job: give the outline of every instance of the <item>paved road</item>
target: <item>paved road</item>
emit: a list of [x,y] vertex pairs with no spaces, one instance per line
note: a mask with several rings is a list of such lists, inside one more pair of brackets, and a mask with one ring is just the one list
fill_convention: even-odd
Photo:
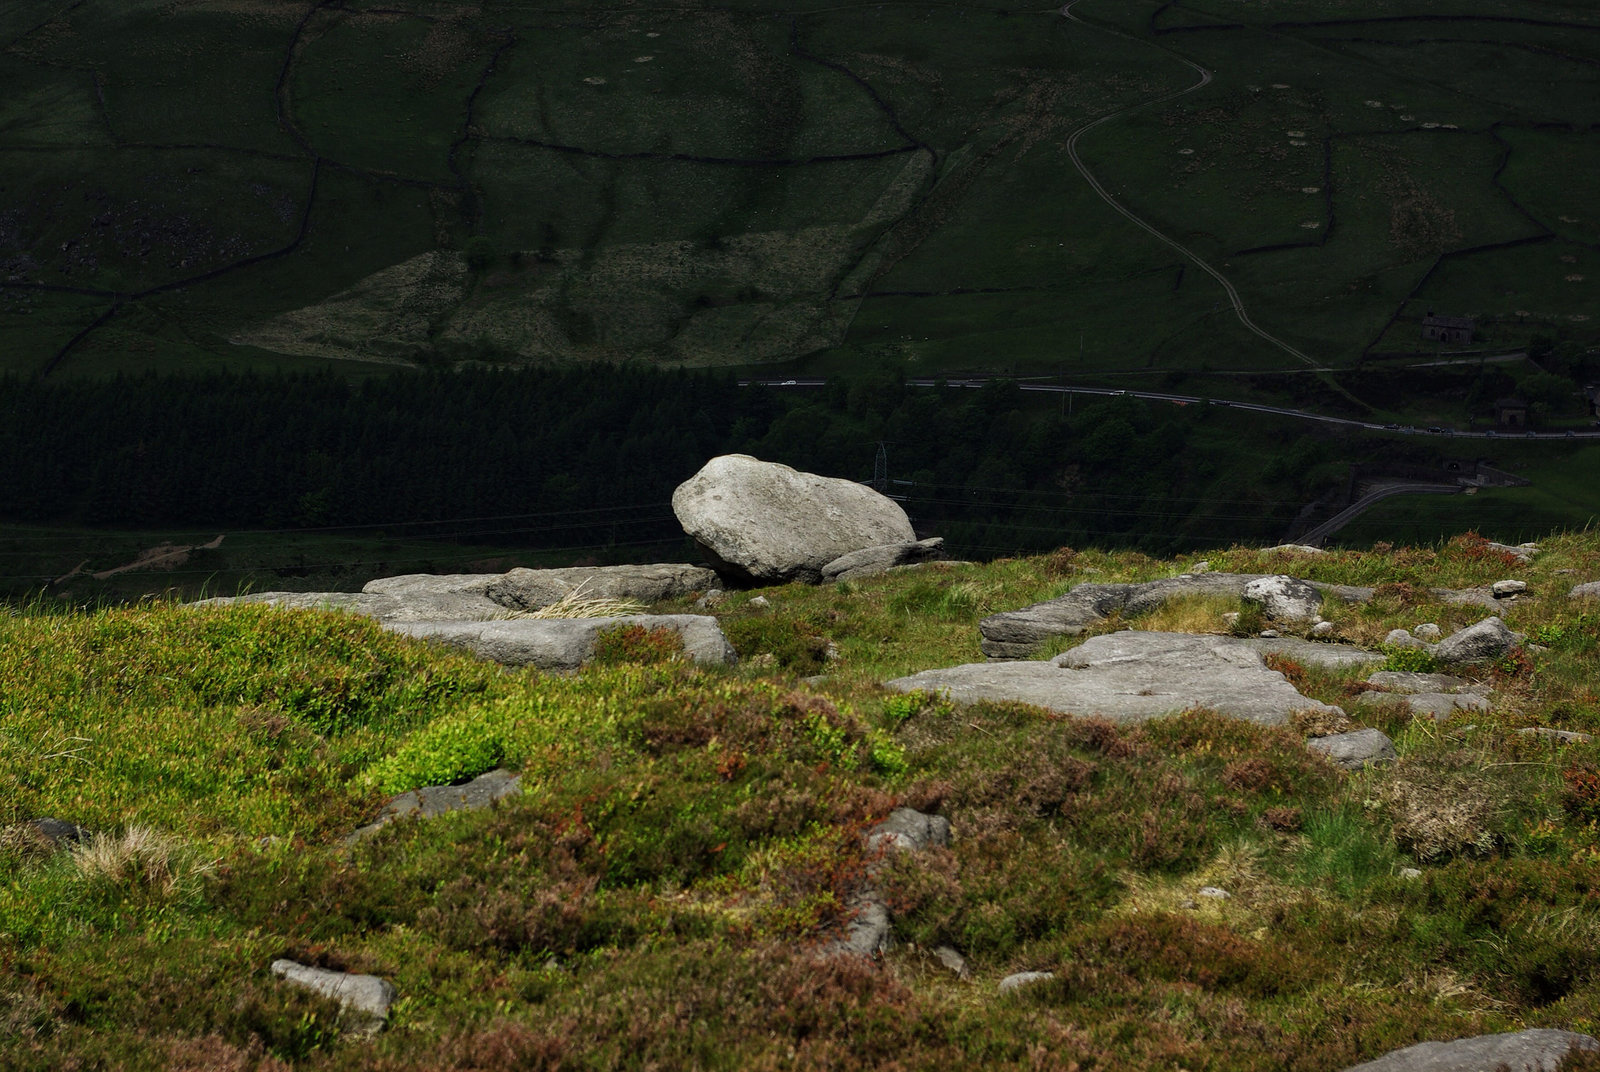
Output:
[[[1081,394],[1107,397],[1122,396],[1181,405],[1203,404],[1241,411],[1268,414],[1338,426],[1407,435],[1486,439],[1600,439],[1600,428],[1567,431],[1510,433],[1491,430],[1471,431],[1451,428],[1388,424],[1342,418],[1282,407],[1158,392],[1031,383],[1020,383],[1018,389],[1032,392]],[[939,380],[922,378],[907,380],[908,386],[933,387],[943,382],[947,387],[961,389],[980,388],[990,381],[985,378]],[[778,388],[819,388],[827,383],[823,378],[778,380],[740,380],[742,386],[755,384]]]

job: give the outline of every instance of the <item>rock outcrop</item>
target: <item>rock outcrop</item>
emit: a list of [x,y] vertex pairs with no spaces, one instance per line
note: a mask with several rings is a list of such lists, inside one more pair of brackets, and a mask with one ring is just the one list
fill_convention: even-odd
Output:
[[1397,760],[1397,753],[1392,741],[1387,735],[1376,729],[1363,729],[1344,733],[1312,738],[1307,741],[1307,748],[1312,752],[1324,755],[1337,765],[1347,770],[1359,770],[1368,765],[1381,766],[1391,764]]
[[869,854],[866,885],[849,901],[852,917],[843,936],[825,945],[822,951],[824,956],[877,956],[889,947],[891,939],[891,919],[889,911],[873,881],[895,852],[921,850],[932,846],[943,847],[949,844],[951,829],[948,820],[941,816],[925,814],[909,808],[896,808],[886,819],[869,830],[862,839]]
[[945,559],[942,538],[934,537],[926,540],[872,547],[848,553],[824,565],[822,569],[822,581],[827,582],[850,580],[875,575],[898,567]]
[[1284,575],[1274,575],[1250,581],[1244,587],[1242,597],[1245,602],[1257,605],[1269,620],[1290,625],[1312,624],[1321,620],[1322,592],[1309,582]]
[[685,530],[707,554],[718,572],[739,581],[773,584],[795,581],[814,583],[822,579],[824,567],[847,554],[870,548],[917,542],[904,510],[890,499],[854,481],[818,476],[743,455],[725,455],[713,459],[673,493],[672,508]]
[[1517,638],[1498,616],[1492,616],[1450,635],[1431,647],[1430,651],[1441,664],[1458,665],[1488,661],[1500,658],[1517,646]]
[[271,972],[287,982],[316,992],[339,1003],[349,1021],[345,1026],[347,1033],[360,1035],[377,1033],[386,1024],[391,1006],[396,996],[396,989],[390,982],[372,975],[338,972],[306,965],[287,959],[272,961]]
[[633,615],[613,618],[550,619],[526,619],[491,621],[399,621],[384,623],[390,631],[467,650],[477,656],[509,666],[565,671],[577,669],[593,656],[600,632],[633,624],[648,629],[670,629],[680,635],[687,656],[697,662],[709,664],[734,664],[738,658],[714,617],[703,615]]
[[707,568],[683,563],[542,569],[517,568],[503,574],[401,575],[368,581],[361,593],[331,592],[268,592],[203,600],[194,605],[224,605],[236,603],[264,603],[280,607],[345,610],[389,622],[484,621],[545,608],[572,594],[584,599],[613,599],[652,603],[715,587],[718,576]]
[[988,662],[925,671],[888,682],[887,687],[904,692],[919,690],[943,693],[956,702],[1013,701],[1028,703],[1066,714],[1099,716],[1121,722],[1138,722],[1192,708],[1206,708],[1263,725],[1282,725],[1295,710],[1344,714],[1341,710],[1301,695],[1280,673],[1267,669],[1258,651],[1230,638],[1175,633],[1126,631],[1093,638],[1048,662]]
[[402,793],[395,797],[372,822],[354,831],[346,841],[355,841],[374,833],[389,823],[406,818],[429,818],[455,811],[468,811],[486,808],[496,801],[514,793],[520,788],[520,776],[506,769],[497,769],[485,773],[462,785],[428,786]]
[[[993,614],[980,621],[981,649],[987,657],[999,659],[1025,658],[1051,637],[1077,635],[1117,613],[1131,616],[1152,611],[1170,600],[1194,595],[1244,599],[1247,586],[1270,575],[1207,572],[1202,574],[1189,574],[1142,583],[1082,583],[1060,597],[1016,610]],[[1315,588],[1325,598],[1337,598],[1349,602],[1361,602],[1371,598],[1373,589],[1300,581]]]
[[1568,598],[1591,598],[1600,599],[1600,581],[1592,581],[1573,586],[1568,593]]
[[1503,1072],[1556,1072],[1563,1060],[1575,1051],[1600,1051],[1600,1041],[1586,1034],[1554,1029],[1528,1029],[1520,1032],[1472,1037],[1446,1042],[1430,1041],[1397,1050],[1371,1061],[1347,1068],[1344,1072]]

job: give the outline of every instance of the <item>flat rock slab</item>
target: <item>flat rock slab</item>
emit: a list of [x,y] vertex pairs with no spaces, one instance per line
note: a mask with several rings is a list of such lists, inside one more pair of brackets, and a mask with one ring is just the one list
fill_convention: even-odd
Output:
[[1568,593],[1568,598],[1593,598],[1600,599],[1600,581],[1592,581],[1573,586]]
[[1485,696],[1471,692],[1447,693],[1382,693],[1366,692],[1357,697],[1355,704],[1357,709],[1378,709],[1390,704],[1405,703],[1414,715],[1429,715],[1437,721],[1446,721],[1459,711],[1486,713],[1492,708],[1490,702]]
[[1461,692],[1487,692],[1487,686],[1478,685],[1464,678],[1446,674],[1394,671],[1380,671],[1372,674],[1366,679],[1368,683],[1381,687],[1391,692],[1416,694],[1425,693],[1451,694]]
[[287,982],[314,991],[339,1003],[354,1022],[352,1026],[357,1034],[379,1031],[387,1020],[390,1008],[396,996],[395,987],[387,981],[373,975],[344,973],[305,965],[286,959],[272,961],[271,972]]
[[898,568],[920,565],[945,558],[942,538],[935,537],[920,541],[885,545],[850,552],[822,566],[822,581],[829,582],[863,578]]
[[1554,1029],[1530,1029],[1520,1032],[1481,1036],[1446,1042],[1426,1042],[1389,1053],[1372,1061],[1349,1067],[1343,1072],[1554,1072],[1571,1052],[1581,1050],[1600,1051],[1600,1041],[1589,1035]]
[[1309,739],[1307,743],[1308,750],[1325,756],[1337,765],[1348,770],[1359,770],[1368,765],[1383,766],[1396,762],[1397,754],[1392,741],[1387,735],[1376,729],[1364,729],[1351,732]]
[[386,622],[495,620],[511,612],[540,610],[577,591],[579,598],[629,600],[652,603],[716,586],[717,574],[704,567],[679,563],[545,569],[516,568],[504,574],[402,575],[372,580],[359,592],[267,592],[202,600],[193,605],[219,605],[261,603],[287,608],[340,610],[361,614]]
[[1103,717],[1120,722],[1139,722],[1193,708],[1206,708],[1263,725],[1283,725],[1293,711],[1343,712],[1302,695],[1277,671],[1268,670],[1256,650],[1229,638],[1174,633],[1126,631],[1093,638],[1048,662],[992,662],[925,671],[888,682],[887,687],[903,692],[918,690],[943,693],[956,702],[1021,701],[1065,714]]
[[373,822],[356,830],[348,840],[356,840],[375,832],[387,824],[403,818],[429,818],[455,811],[482,810],[496,801],[516,792],[520,786],[520,776],[503,768],[487,772],[464,784],[458,785],[424,787],[400,794],[391,801]]
[[714,617],[703,615],[634,615],[610,618],[562,619],[522,619],[495,621],[387,622],[383,626],[392,632],[454,646],[503,665],[561,671],[576,669],[592,658],[600,632],[633,624],[648,629],[669,629],[680,634],[687,656],[702,664],[734,664],[738,658]]
[[1593,740],[1593,736],[1584,732],[1564,730],[1547,727],[1528,727],[1517,730],[1520,735],[1540,738],[1557,745],[1587,743]]
[[[980,621],[981,649],[987,657],[998,659],[1025,658],[1051,637],[1078,635],[1117,612],[1130,616],[1153,611],[1170,600],[1191,596],[1205,596],[1244,599],[1247,586],[1273,575],[1204,572],[1140,583],[1086,583],[1078,585],[1061,597],[1017,610],[993,614]],[[1373,589],[1309,582],[1327,597],[1360,603],[1371,598]]]
[[1289,637],[1274,638],[1239,638],[1232,642],[1261,654],[1278,654],[1306,665],[1312,665],[1331,669],[1362,668],[1383,663],[1386,659],[1385,655],[1346,644],[1312,641]]

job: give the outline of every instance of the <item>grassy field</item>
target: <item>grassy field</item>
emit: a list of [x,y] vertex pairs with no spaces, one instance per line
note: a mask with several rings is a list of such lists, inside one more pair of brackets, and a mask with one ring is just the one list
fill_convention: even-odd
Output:
[[0,259],[0,369],[61,375],[315,363],[620,360],[832,370],[887,351],[916,371],[995,369],[1091,376],[1131,369],[1290,368],[1298,361],[1239,327],[1217,283],[1097,198],[1066,155],[1067,136],[1096,117],[1117,115],[1082,139],[1082,157],[1120,204],[1224,273],[1261,326],[1329,367],[1352,365],[1366,350],[1420,350],[1417,321],[1428,310],[1480,317],[1484,344],[1515,349],[1537,334],[1592,346],[1593,205],[1580,176],[1594,154],[1600,23],[1584,5],[1455,0],[1448,4],[1083,0],[1071,12],[913,3],[795,13],[753,0],[703,12],[652,4],[577,13],[425,1],[300,9],[266,1],[50,5],[29,0],[8,7],[0,39]]
[[[977,617],[1095,582],[1171,576],[1191,562],[1063,549],[1044,557],[927,569],[844,584],[732,593],[716,613],[744,659],[738,668],[696,669],[634,639],[573,677],[506,670],[393,636],[352,615],[170,605],[65,613],[43,605],[0,613],[0,1064],[20,1072],[76,1066],[111,1070],[820,1068],[1337,1069],[1414,1042],[1536,1026],[1600,1031],[1594,870],[1600,858],[1600,755],[1594,742],[1558,746],[1514,732],[1531,725],[1600,733],[1595,673],[1600,616],[1563,595],[1573,581],[1600,576],[1600,544],[1592,533],[1550,535],[1531,565],[1516,565],[1477,539],[1294,559],[1241,547],[1208,550],[1213,567],[1382,586],[1370,604],[1329,609],[1341,638],[1374,645],[1393,627],[1469,625],[1483,611],[1431,602],[1426,589],[1524,578],[1533,594],[1504,612],[1540,649],[1476,671],[1494,690],[1494,710],[1438,723],[1391,706],[1358,713],[1397,743],[1396,765],[1347,774],[1308,753],[1297,730],[1261,728],[1206,711],[1125,727],[1010,704],[964,707],[880,689],[885,677],[977,657]],[[818,950],[844,924],[867,865],[859,834],[899,804],[950,817],[951,847],[901,855],[881,875],[898,942],[881,960],[823,959]],[[491,810],[392,826],[351,846],[342,840],[398,789],[474,775],[498,764],[521,770],[523,789]],[[267,966],[280,957],[389,978],[400,994],[385,1032],[363,1041],[333,1003],[275,982]],[[1273,665],[1311,697],[1349,707],[1365,686],[1355,677],[1281,660]],[[83,848],[54,851],[13,824],[42,815],[74,821],[95,833]],[[1223,632],[1223,604],[1194,604],[1122,624]],[[1054,977],[1007,996],[996,982],[1023,969]],[[938,946],[960,950],[969,976],[941,967]]]

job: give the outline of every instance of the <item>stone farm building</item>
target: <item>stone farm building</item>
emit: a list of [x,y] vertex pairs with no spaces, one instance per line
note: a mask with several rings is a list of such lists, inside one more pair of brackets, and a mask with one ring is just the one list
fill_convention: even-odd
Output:
[[1473,318],[1438,316],[1430,311],[1424,318],[1422,324],[1422,336],[1425,340],[1441,342],[1454,345],[1465,345],[1471,343],[1476,324]]

